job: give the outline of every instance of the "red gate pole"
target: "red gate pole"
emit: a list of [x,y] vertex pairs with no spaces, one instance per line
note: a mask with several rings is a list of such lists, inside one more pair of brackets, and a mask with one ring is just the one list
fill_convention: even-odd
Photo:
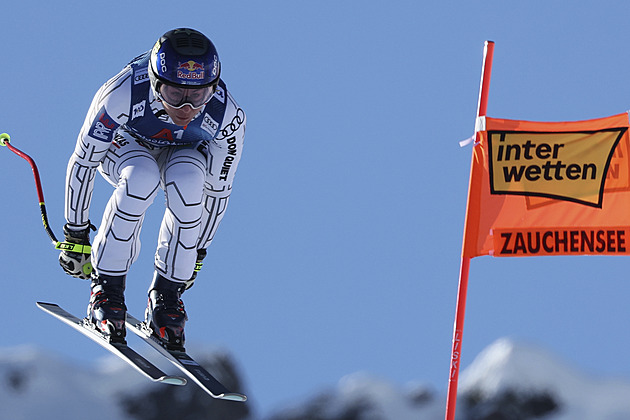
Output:
[[[461,257],[460,273],[452,347],[448,394],[447,396],[445,420],[454,420],[456,408],[459,371],[461,366],[461,353],[464,323],[465,317],[465,311],[470,263],[471,257]],[[477,118],[481,116],[486,116],[488,95],[489,90],[494,48],[494,41],[486,41],[484,47],[484,55],[480,85],[477,114]],[[476,141],[479,141],[478,132],[475,136]]]

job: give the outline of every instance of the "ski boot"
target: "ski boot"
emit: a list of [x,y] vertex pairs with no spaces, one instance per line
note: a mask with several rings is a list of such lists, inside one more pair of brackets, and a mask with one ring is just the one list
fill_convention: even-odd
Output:
[[125,343],[126,329],[125,330],[126,311],[127,309],[124,300],[125,280],[125,276],[112,276],[101,274],[100,275],[94,274],[92,278],[90,302],[87,309],[87,318],[95,327],[107,337],[110,342],[114,342]]
[[148,305],[145,314],[146,324],[161,341],[168,350],[185,351],[184,346],[185,339],[184,334],[184,326],[188,318],[182,301],[180,298],[186,287],[185,283],[177,282],[169,280],[156,272],[152,283],[149,290],[149,294]]

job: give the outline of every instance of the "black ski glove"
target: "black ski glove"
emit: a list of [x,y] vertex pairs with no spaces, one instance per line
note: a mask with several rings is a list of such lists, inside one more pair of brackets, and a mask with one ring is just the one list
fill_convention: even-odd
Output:
[[88,226],[80,230],[74,230],[69,228],[68,224],[64,225],[63,231],[65,236],[65,242],[58,242],[56,248],[60,250],[59,262],[64,271],[70,275],[82,279],[89,279],[93,270],[90,254],[91,254],[90,237],[90,229],[97,230],[92,224],[88,222]]

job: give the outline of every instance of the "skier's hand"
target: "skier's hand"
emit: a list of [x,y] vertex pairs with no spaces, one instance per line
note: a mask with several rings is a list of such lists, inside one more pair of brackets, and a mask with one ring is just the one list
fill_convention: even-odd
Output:
[[66,224],[63,229],[65,237],[65,242],[61,242],[57,243],[56,248],[60,250],[59,262],[64,271],[68,274],[81,279],[89,279],[93,269],[90,256],[91,251],[89,235],[91,228],[95,229],[93,225],[89,224],[86,228],[78,230],[74,230]]

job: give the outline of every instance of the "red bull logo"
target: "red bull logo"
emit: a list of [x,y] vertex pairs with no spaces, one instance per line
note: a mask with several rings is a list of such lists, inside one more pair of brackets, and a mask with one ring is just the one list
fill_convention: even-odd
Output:
[[181,79],[192,80],[201,80],[205,78],[204,63],[198,63],[192,60],[190,60],[182,63],[178,63],[177,72],[177,77]]

